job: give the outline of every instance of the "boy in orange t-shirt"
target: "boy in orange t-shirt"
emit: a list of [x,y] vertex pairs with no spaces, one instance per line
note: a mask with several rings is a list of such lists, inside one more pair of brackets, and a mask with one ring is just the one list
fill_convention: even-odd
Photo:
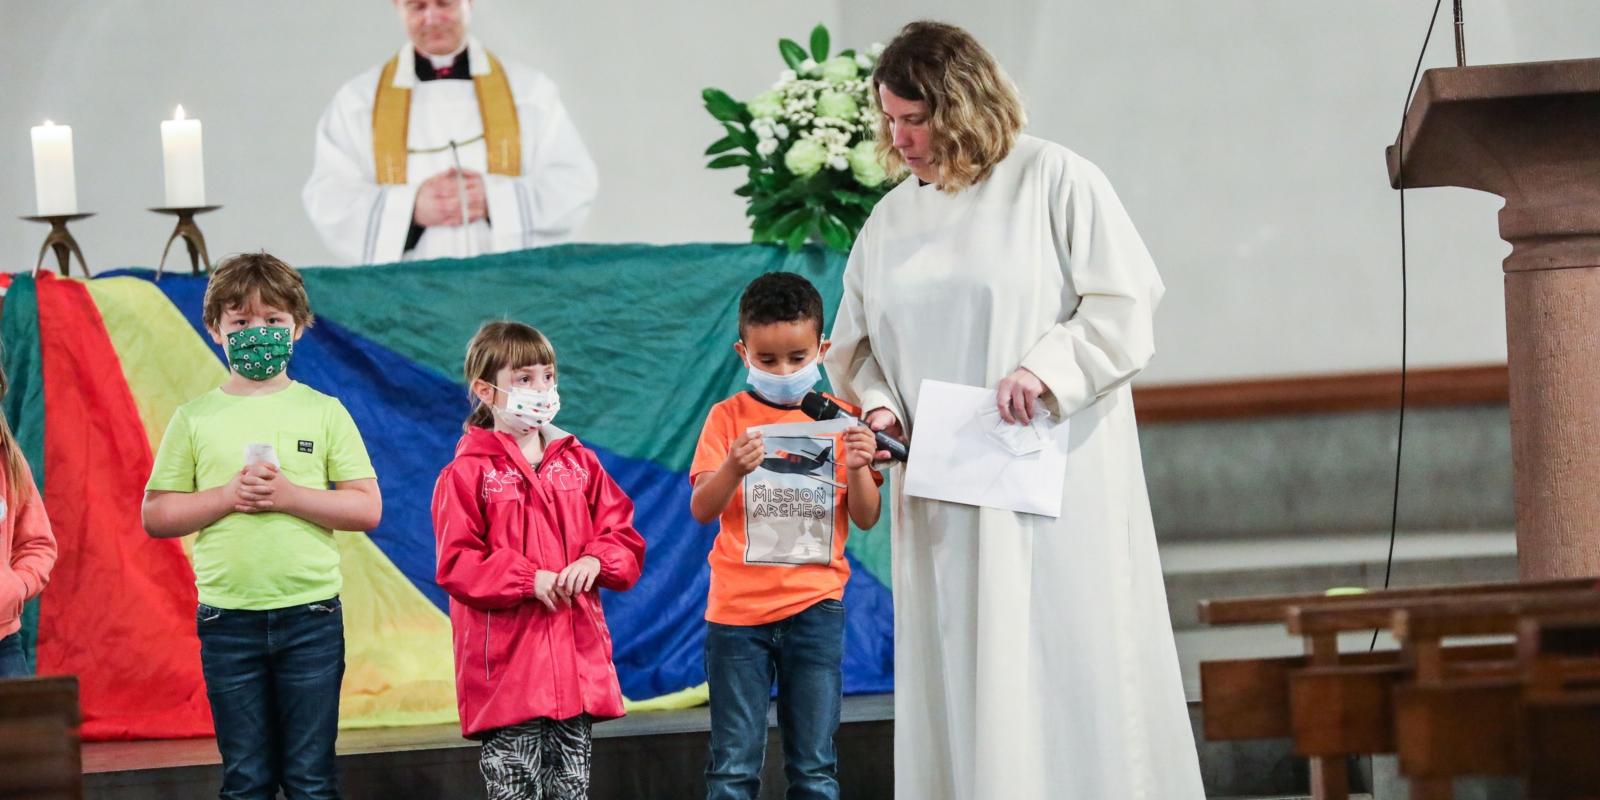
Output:
[[869,428],[815,423],[799,409],[800,400],[820,380],[819,365],[825,352],[822,300],[814,286],[798,274],[778,272],[762,275],[749,284],[740,301],[738,354],[747,366],[751,389],[720,402],[709,413],[693,459],[691,512],[702,523],[720,517],[720,530],[710,555],[711,581],[707,607],[706,663],[712,708],[707,800],[755,799],[767,736],[766,716],[774,678],[790,796],[839,798],[834,739],[842,705],[843,595],[849,572],[844,549],[851,520],[861,529],[875,525],[880,513],[879,475],[871,466],[877,444]]

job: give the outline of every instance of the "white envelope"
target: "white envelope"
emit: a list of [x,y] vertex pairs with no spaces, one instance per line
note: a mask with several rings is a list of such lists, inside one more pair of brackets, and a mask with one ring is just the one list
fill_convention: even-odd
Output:
[[1068,420],[1036,419],[1032,428],[1042,440],[1040,449],[1024,455],[1014,455],[992,435],[994,427],[995,390],[924,379],[921,385],[905,480],[905,492],[915,497],[1057,517],[1061,516],[1069,432]]

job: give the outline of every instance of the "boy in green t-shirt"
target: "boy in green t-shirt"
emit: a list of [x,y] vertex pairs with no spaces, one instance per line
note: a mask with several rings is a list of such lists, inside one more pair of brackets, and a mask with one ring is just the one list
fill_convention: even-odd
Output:
[[224,384],[176,410],[156,455],[143,506],[144,526],[151,537],[172,538],[199,532],[192,547],[199,601],[196,619],[205,681],[223,764],[223,797],[274,797],[281,786],[289,797],[337,798],[334,748],[344,656],[339,557],[333,530],[368,531],[380,523],[382,497],[360,434],[342,403],[290,379],[287,371],[294,343],[313,322],[303,282],[296,270],[266,252],[229,257],[212,272],[204,297],[203,321],[214,342],[226,347],[231,374]]

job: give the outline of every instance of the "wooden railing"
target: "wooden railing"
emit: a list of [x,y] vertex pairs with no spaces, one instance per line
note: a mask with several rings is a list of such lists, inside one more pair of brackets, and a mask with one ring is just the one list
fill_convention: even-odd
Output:
[[[1399,371],[1351,373],[1139,387],[1133,391],[1138,422],[1148,424],[1305,414],[1388,410],[1398,408],[1401,384]],[[1406,408],[1506,404],[1509,394],[1507,366],[1503,364],[1408,370],[1406,386]]]

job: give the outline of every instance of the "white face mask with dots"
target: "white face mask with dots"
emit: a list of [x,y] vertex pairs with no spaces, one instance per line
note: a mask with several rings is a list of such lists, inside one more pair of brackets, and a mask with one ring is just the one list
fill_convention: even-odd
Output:
[[556,385],[551,385],[548,389],[538,390],[526,387],[495,387],[506,394],[505,406],[495,406],[492,411],[502,424],[517,436],[525,436],[550,424],[560,409],[560,400]]

